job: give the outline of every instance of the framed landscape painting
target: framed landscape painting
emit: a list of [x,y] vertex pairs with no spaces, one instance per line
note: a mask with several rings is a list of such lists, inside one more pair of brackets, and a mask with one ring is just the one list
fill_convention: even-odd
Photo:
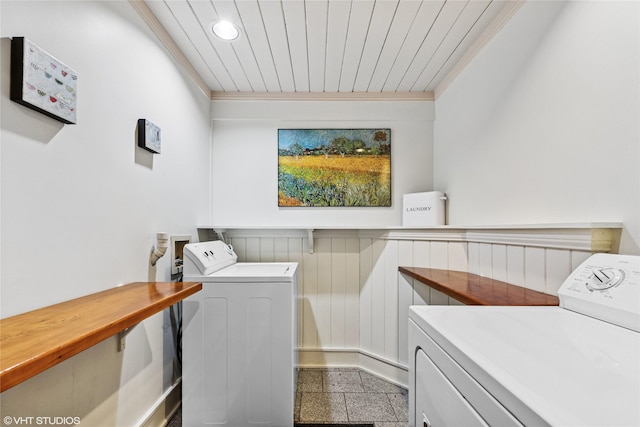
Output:
[[278,207],[391,207],[391,140],[390,129],[278,129]]

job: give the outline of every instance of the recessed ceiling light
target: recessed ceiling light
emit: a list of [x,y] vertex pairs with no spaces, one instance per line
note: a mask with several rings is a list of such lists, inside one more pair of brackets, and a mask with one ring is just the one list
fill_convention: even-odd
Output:
[[229,41],[234,40],[238,38],[240,34],[238,27],[234,24],[228,21],[221,20],[213,23],[211,28],[214,34],[221,39]]

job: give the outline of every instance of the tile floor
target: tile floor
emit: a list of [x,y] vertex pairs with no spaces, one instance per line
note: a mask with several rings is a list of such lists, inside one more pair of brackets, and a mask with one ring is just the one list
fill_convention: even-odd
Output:
[[342,424],[357,423],[361,424],[370,423],[378,427],[408,427],[408,394],[406,389],[397,386],[358,369],[299,369],[294,419],[295,423],[338,423]]
[[[294,422],[302,424],[372,424],[376,427],[408,427],[408,391],[404,389],[358,369],[306,369],[299,369],[294,416]],[[182,427],[182,414],[180,408],[166,426],[173,427]]]

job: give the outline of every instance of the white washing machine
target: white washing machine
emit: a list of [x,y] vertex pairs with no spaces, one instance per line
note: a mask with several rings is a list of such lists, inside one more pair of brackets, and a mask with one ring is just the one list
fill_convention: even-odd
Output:
[[239,263],[231,246],[218,240],[184,245],[184,280],[202,282],[203,289],[183,301],[183,337],[182,362],[183,424],[190,427],[207,425],[224,426],[292,426],[295,396],[297,353],[297,263],[286,262],[262,263]]
[[566,280],[559,291],[560,307],[416,306],[409,308],[409,413],[411,426],[607,426],[640,426],[640,257],[604,254],[595,254],[578,267]]

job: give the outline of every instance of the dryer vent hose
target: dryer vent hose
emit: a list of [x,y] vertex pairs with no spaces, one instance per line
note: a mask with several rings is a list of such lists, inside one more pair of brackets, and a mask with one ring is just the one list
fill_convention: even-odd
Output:
[[153,250],[150,259],[151,266],[155,266],[157,261],[163,256],[164,256],[168,248],[169,234],[165,232],[158,232],[156,237],[157,241],[157,246]]

